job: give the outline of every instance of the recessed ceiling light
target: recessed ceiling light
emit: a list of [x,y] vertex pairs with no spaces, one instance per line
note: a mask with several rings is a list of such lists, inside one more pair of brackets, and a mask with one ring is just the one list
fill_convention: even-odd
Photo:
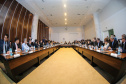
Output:
[[65,17],[65,22],[67,20]]
[[64,13],[65,16],[67,16],[67,13]]
[[66,22],[65,24],[67,24]]
[[66,4],[64,4],[64,8],[66,8]]

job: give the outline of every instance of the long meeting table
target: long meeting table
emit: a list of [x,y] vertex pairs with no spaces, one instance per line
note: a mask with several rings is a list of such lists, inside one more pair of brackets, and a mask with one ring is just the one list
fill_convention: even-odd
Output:
[[[110,83],[115,83],[123,77],[126,72],[126,53],[120,53],[122,54],[116,57],[111,56],[111,53],[115,53],[115,51],[108,51],[108,50],[101,52],[97,52],[96,50],[92,50],[85,48],[75,45],[57,45],[57,46],[45,49],[42,48],[33,52],[34,53],[26,53],[20,52],[20,57],[15,58],[12,56],[8,56],[10,55],[6,56],[0,55],[0,60],[1,58],[5,66],[7,73],[7,74],[10,78],[16,82],[18,82],[18,80],[14,77],[17,75],[24,72],[32,66],[36,64],[36,65],[40,65],[40,61],[45,57],[49,55],[62,47],[65,47],[67,50],[67,47],[71,47],[72,48],[84,56],[91,60],[91,65],[94,66],[95,64],[102,68],[104,70],[111,74],[114,78]],[[63,51],[61,54],[64,53]]]
[[47,48],[46,49],[40,48],[32,51],[26,52],[20,51],[22,52],[17,52],[15,53],[14,51],[14,54],[18,54],[21,56],[14,56],[14,55],[12,56],[8,55],[4,56],[2,53],[0,56],[0,58],[4,65],[6,70],[6,74],[15,82],[16,82],[20,81],[16,78],[16,76],[21,74],[27,70],[34,65],[37,66],[41,65],[40,64],[40,61],[47,56],[49,56],[53,53],[59,49],[59,47],[57,46],[53,47]]

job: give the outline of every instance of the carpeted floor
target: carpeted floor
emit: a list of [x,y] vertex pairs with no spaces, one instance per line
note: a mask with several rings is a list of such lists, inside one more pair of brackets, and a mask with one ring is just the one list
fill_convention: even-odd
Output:
[[101,75],[86,61],[75,51],[71,48],[62,48],[55,53],[49,58],[45,61],[33,71],[29,75],[19,82],[19,84],[109,84],[107,80]]

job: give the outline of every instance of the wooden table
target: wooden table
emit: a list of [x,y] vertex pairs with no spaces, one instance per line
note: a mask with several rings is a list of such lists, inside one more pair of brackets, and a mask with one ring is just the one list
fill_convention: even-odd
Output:
[[115,51],[111,51],[107,50],[102,52],[96,52],[96,50],[92,50],[84,48],[78,46],[74,46],[74,49],[78,52],[85,56],[86,57],[91,60],[91,64],[93,67],[95,63],[97,65],[109,73],[114,77],[113,81],[112,82],[110,82],[114,84],[118,81],[125,75],[126,71],[126,53],[121,53],[121,55],[120,55],[116,58],[110,55],[111,53],[115,53]]
[[36,64],[37,67],[39,65],[41,60],[47,56],[48,56],[60,48],[57,46],[54,47],[49,48],[45,49],[42,48],[38,49],[37,48],[34,52],[33,50],[33,53],[28,53],[20,52],[16,54],[20,54],[20,57],[14,58],[14,56],[9,56],[11,55],[5,56],[4,57],[2,53],[0,56],[1,61],[4,63],[4,64],[7,74],[13,81],[17,82],[20,81],[16,79],[16,76],[24,72],[31,67]]
[[[50,53],[52,53],[61,47],[71,47],[73,48],[80,53],[86,57],[91,60],[91,65],[97,64],[100,67],[109,73],[114,77],[114,80],[110,83],[115,83],[120,79],[122,78],[125,73],[126,69],[126,53],[121,53],[121,55],[116,58],[111,56],[110,53],[113,53],[110,51],[104,51],[108,53],[101,52],[103,53],[99,52],[101,53],[94,51],[96,50],[90,50],[85,48],[79,47],[75,45],[57,45],[59,46],[52,47],[52,48],[36,50],[34,53],[30,54],[23,54],[21,51],[21,56],[17,58],[13,58],[13,55],[12,57],[10,56],[6,56],[6,58],[2,55],[0,55],[0,60],[1,58],[5,66],[7,73],[7,74],[10,78],[16,82],[18,82],[17,78],[16,80],[15,77],[15,76],[25,71],[32,66],[36,64],[38,65],[40,64],[40,60],[41,60],[48,55],[50,55]],[[115,52],[114,50],[113,52]]]

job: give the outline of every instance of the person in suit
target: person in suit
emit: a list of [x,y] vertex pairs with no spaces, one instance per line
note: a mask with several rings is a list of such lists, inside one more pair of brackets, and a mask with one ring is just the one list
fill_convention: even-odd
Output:
[[0,40],[0,54],[2,54],[4,52],[8,54],[9,54],[10,42],[8,42],[8,36],[9,38],[8,34],[5,34],[4,39],[5,40]]
[[96,38],[94,37],[91,43],[92,46],[96,46],[97,44]]
[[30,48],[31,47],[34,46],[32,44],[32,40],[29,40],[27,44]]
[[12,44],[12,51],[15,52],[15,50],[20,51],[21,51],[21,47],[19,43],[19,38],[15,38],[15,43]]
[[38,42],[36,38],[34,44],[35,48],[38,48]]
[[98,47],[99,49],[103,44],[104,46],[103,42],[99,39],[101,38],[97,38],[97,44],[96,44]]
[[64,44],[67,44],[66,40]]
[[24,38],[24,43],[22,45],[22,50],[30,50],[30,48],[27,44],[27,38]]
[[118,49],[118,41],[115,40],[113,35],[112,37],[111,35],[110,39],[109,48],[107,49],[112,50],[116,50],[117,47]]
[[126,36],[122,37],[122,42],[121,46],[122,50],[122,53],[126,53]]
[[81,43],[82,45],[86,43],[85,42],[83,39]]
[[91,41],[92,40],[88,39],[87,44],[88,46],[91,45]]
[[40,47],[43,47],[43,43],[45,43],[41,40],[39,44],[40,44]]
[[70,40],[68,43],[69,44],[71,44]]

